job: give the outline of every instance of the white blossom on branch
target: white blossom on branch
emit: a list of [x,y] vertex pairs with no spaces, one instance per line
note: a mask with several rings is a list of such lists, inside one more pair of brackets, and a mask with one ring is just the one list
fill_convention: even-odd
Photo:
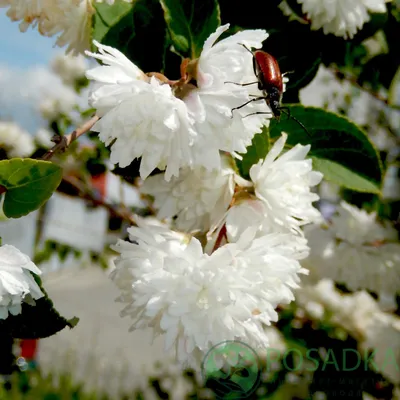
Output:
[[149,224],[138,217],[138,227],[129,228],[130,242],[120,240],[114,248],[120,255],[115,262],[116,269],[111,273],[111,278],[122,292],[118,300],[126,305],[121,315],[132,317],[131,330],[152,327],[154,336],[165,335],[165,351],[172,351],[181,364],[198,367],[206,352],[214,345],[226,340],[243,340],[254,348],[262,349],[269,345],[263,326],[277,320],[276,307],[294,300],[292,290],[298,287],[300,273],[306,272],[301,268],[299,261],[308,255],[308,248],[302,239],[283,234],[272,234],[257,238],[253,229],[247,230],[236,243],[224,245],[211,254],[204,253],[200,242],[195,238],[172,231],[166,227]]
[[14,315],[20,314],[22,310],[21,306],[23,302],[34,305],[34,301],[44,296],[33,276],[31,272],[37,275],[42,273],[31,260],[29,257],[13,246],[9,245],[4,245],[0,247],[0,319],[6,319],[9,314]]

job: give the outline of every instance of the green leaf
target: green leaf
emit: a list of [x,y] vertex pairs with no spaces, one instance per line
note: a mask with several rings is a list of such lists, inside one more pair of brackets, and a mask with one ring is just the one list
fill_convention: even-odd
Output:
[[306,127],[310,134],[310,137],[299,124],[291,118],[282,115],[280,122],[273,120],[270,125],[270,138],[277,138],[284,132],[289,133],[286,145],[293,146],[298,143],[305,144],[311,144],[310,156],[314,159],[314,165],[324,173],[326,179],[353,190],[362,192],[379,193],[382,180],[382,167],[379,153],[363,130],[345,117],[317,108],[298,105],[289,105],[288,110],[292,116],[299,120]]
[[72,328],[76,326],[79,320],[76,316],[69,320],[61,316],[54,307],[52,302],[43,288],[40,279],[37,275],[32,274],[40,287],[45,296],[35,301],[35,305],[30,305],[26,303],[22,303],[22,312],[17,315],[10,315],[4,320],[0,320],[0,331],[6,332],[16,339],[39,339],[48,337],[57,333],[66,327]]
[[264,159],[267,154],[269,150],[269,135],[268,128],[264,126],[261,133],[256,134],[253,138],[252,143],[247,149],[246,153],[242,155],[242,160],[237,160],[237,165],[239,169],[241,176],[245,178],[249,178],[249,171],[252,165],[257,163],[260,159]]
[[13,158],[15,159],[0,161],[0,185],[6,188],[3,210],[4,214],[9,218],[18,218],[28,214],[42,206],[50,197],[60,184],[62,177],[62,171],[61,167],[51,162],[38,160]]
[[95,5],[96,11],[94,18],[94,23],[93,38],[105,45],[113,47],[125,54],[129,59],[145,72],[159,72],[163,70],[166,38],[166,28],[162,9],[158,0],[136,0],[132,3],[127,3],[120,1],[110,5],[103,3],[99,3]]
[[177,51],[186,57],[195,58],[199,56],[206,40],[220,25],[220,12],[217,0],[183,0],[179,1],[173,0],[160,0],[164,13],[165,18],[171,37],[173,44]]
[[94,18],[93,38],[102,43],[103,38],[106,36],[110,29],[111,29],[121,21],[127,14],[131,12],[133,6],[132,4],[120,1],[118,1],[111,6],[105,3],[95,3],[95,7],[96,11]]
[[323,173],[325,179],[331,182],[335,183],[352,190],[362,192],[379,194],[380,190],[379,186],[349,169],[343,166],[336,162],[325,159],[314,157],[310,157],[313,161],[313,169],[317,170]]

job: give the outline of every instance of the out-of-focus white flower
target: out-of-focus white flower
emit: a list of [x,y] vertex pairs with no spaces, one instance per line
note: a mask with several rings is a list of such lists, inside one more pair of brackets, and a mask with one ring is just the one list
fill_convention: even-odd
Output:
[[326,278],[345,284],[351,290],[367,289],[378,294],[380,298],[382,307],[387,308],[395,307],[395,296],[400,287],[400,245],[397,240],[397,231],[388,223],[380,224],[377,220],[376,213],[368,213],[342,201],[337,213],[331,220],[329,224],[306,227],[305,232],[311,248],[310,257],[304,262],[304,266],[310,270],[310,279],[315,280]]
[[87,67],[87,61],[81,54],[75,57],[69,55],[59,54],[52,60],[51,67],[54,72],[59,75],[63,82],[67,85],[74,85],[78,81],[85,78],[85,74]]
[[[295,291],[296,303],[306,311],[312,318],[319,319],[328,318],[330,322],[344,329],[359,341],[365,340],[372,318],[376,315],[382,313],[376,301],[367,292],[363,291],[357,292],[353,294],[342,294],[336,289],[332,280],[323,279],[314,285],[304,285],[299,289]],[[317,307],[319,309],[316,314]]]
[[25,32],[30,25],[37,23],[37,21],[41,16],[43,12],[44,8],[49,0],[0,0],[0,7],[4,8],[8,8],[7,15],[12,21],[20,21],[20,31]]
[[51,37],[57,35],[56,45],[60,47],[67,46],[66,52],[75,55],[81,53],[90,48],[91,33],[92,27],[92,17],[95,10],[90,0],[53,0],[52,4],[47,6],[39,23],[39,30],[41,34]]
[[67,53],[71,53],[75,54],[82,53],[90,47],[90,41],[92,25],[92,17],[95,11],[91,0],[0,0],[0,7],[9,7],[7,14],[13,21],[21,21],[20,26],[20,31],[26,31],[30,25],[37,26],[39,31],[42,35],[51,37],[58,35],[56,44],[61,47],[67,46]]
[[287,134],[283,134],[270,150],[265,159],[252,166],[250,170],[250,177],[254,184],[256,196],[264,203],[265,216],[268,220],[267,225],[275,231],[293,231],[300,232],[299,226],[317,221],[321,216],[318,210],[312,206],[313,202],[319,199],[318,195],[311,192],[310,188],[317,185],[322,180],[322,174],[312,170],[312,160],[305,158],[310,149],[310,145],[303,146],[299,144],[280,156],[287,138]]
[[379,373],[380,373],[391,382],[397,385],[400,385],[400,374],[399,370],[400,360],[400,319],[394,315],[382,313],[377,313],[371,320],[367,330],[365,342],[364,340],[361,345],[363,349],[373,351],[373,363],[372,368],[377,367]]
[[298,274],[303,272],[298,261],[307,255],[308,247],[291,240],[290,235],[274,234],[254,239],[254,230],[248,229],[235,244],[224,245],[210,255],[204,253],[198,240],[155,225],[147,225],[145,220],[138,218],[138,227],[129,228],[130,239],[138,244],[121,241],[113,248],[121,255],[115,262],[116,268],[110,277],[122,291],[119,301],[126,304],[121,316],[130,316],[133,320],[131,330],[152,327],[155,335],[165,334],[165,351],[172,350],[180,363],[198,367],[205,353],[214,345],[227,340],[243,340],[254,348],[268,347],[268,339],[262,326],[277,320],[276,306],[293,300],[292,290],[298,287],[299,278]]
[[64,115],[69,115],[74,109],[77,105],[77,96],[74,90],[67,86],[61,86],[58,92],[52,96],[48,96],[43,98],[39,105],[39,110],[45,120],[54,121]]
[[302,6],[303,13],[306,14],[311,21],[311,28],[317,30],[322,28],[325,34],[331,33],[337,36],[351,39],[364,24],[370,20],[369,12],[378,13],[382,13],[386,12],[385,0],[354,0],[350,1],[346,0],[297,0]]
[[44,296],[42,292],[30,272],[40,275],[41,271],[36,266],[30,259],[30,258],[11,245],[4,245],[0,247],[0,319],[6,319],[9,313],[13,315],[20,314],[22,302],[34,304],[34,301]]
[[235,111],[232,118],[232,109],[241,105],[250,99],[249,94],[258,90],[226,83],[228,81],[247,82],[255,79],[252,64],[251,54],[242,47],[240,43],[253,47],[260,47],[263,40],[267,38],[266,32],[262,30],[240,32],[215,44],[219,36],[230,26],[225,24],[207,39],[202,53],[197,61],[196,76],[197,86],[185,84],[184,89],[173,86],[180,83],[167,83],[159,81],[156,77],[149,78],[116,49],[95,42],[99,49],[100,54],[86,53],[102,61],[107,65],[87,71],[87,77],[95,81],[90,94],[89,102],[103,118],[93,128],[100,133],[100,138],[107,144],[116,139],[111,149],[113,162],[127,167],[136,157],[142,157],[141,178],[146,178],[155,168],[166,169],[166,180],[179,175],[179,169],[183,167],[204,167],[209,170],[221,168],[220,150],[232,153],[245,152],[253,137],[267,120],[266,115],[254,115],[243,120],[245,115],[258,111],[268,112],[267,105],[251,103],[245,108]]
[[198,230],[205,232],[209,230],[213,224],[218,223],[225,213],[232,199],[235,183],[235,173],[231,164],[232,160],[226,156],[223,159],[223,166],[221,170],[208,171],[203,167],[192,170],[193,169],[187,168],[181,171],[178,178],[172,178],[170,182],[166,182],[163,175],[161,174],[147,178],[141,189],[142,192],[154,196],[154,205],[158,212],[158,216],[160,219],[177,216],[175,223],[178,229],[188,232]]
[[395,384],[400,383],[400,377],[398,367],[400,360],[400,319],[396,316],[382,312],[376,301],[366,292],[362,291],[351,294],[341,294],[334,286],[333,281],[324,279],[315,285],[306,285],[295,291],[296,303],[307,311],[311,304],[317,304],[323,308],[324,313],[315,319],[326,319],[345,330],[357,340],[359,349],[363,354],[367,354],[367,350],[372,350],[374,354],[372,358],[373,362],[372,369],[376,368],[378,372]]
[[25,157],[29,156],[34,152],[35,148],[33,140],[31,135],[27,132],[20,128],[17,124],[10,122],[0,122],[0,148],[5,150],[9,158],[18,157]]
[[53,136],[53,134],[49,131],[46,129],[42,128],[38,130],[36,134],[35,139],[38,144],[39,145],[45,148],[49,148],[53,146],[54,144],[51,140]]

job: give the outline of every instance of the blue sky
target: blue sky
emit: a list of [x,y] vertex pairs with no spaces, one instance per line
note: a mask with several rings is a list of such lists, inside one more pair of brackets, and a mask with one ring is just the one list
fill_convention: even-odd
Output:
[[65,52],[64,50],[54,46],[55,38],[42,37],[35,29],[30,29],[26,32],[20,32],[18,22],[12,22],[6,15],[6,9],[0,9],[0,65],[0,118],[17,122],[22,127],[33,134],[45,124],[38,111],[38,105],[43,98],[51,92],[57,91],[62,82],[49,70],[49,63],[56,54]]
[[33,65],[41,64],[46,66],[50,60],[60,49],[53,48],[54,39],[43,37],[35,30],[29,30],[24,33],[20,32],[18,22],[12,22],[6,15],[6,9],[0,9],[0,36],[3,40],[0,40],[0,63],[8,65],[11,67],[28,68]]

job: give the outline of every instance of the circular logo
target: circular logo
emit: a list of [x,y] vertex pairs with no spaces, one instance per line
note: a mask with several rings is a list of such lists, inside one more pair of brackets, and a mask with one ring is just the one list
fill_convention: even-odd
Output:
[[260,383],[261,369],[259,358],[257,354],[251,347],[244,343],[239,341],[226,341],[212,347],[208,352],[205,357],[202,364],[202,374],[206,387],[212,390],[218,399],[238,400],[247,398],[257,389]]

